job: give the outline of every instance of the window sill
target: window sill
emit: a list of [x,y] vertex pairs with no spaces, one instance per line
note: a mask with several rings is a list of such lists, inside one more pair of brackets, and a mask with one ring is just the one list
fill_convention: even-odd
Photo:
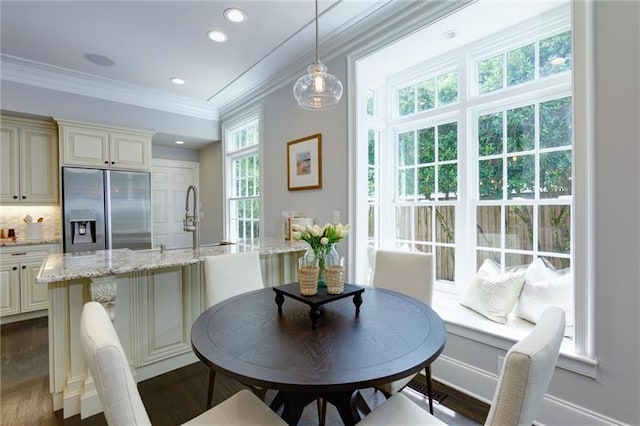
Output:
[[[513,344],[528,335],[535,325],[519,318],[511,313],[506,324],[500,324],[492,321],[458,303],[458,295],[441,291],[435,291],[432,305],[434,309],[446,323],[447,332],[462,337],[497,348],[507,351]],[[557,367],[592,378],[596,378],[597,366],[597,360],[580,355],[575,352],[575,345],[572,339],[565,337],[562,343]]]

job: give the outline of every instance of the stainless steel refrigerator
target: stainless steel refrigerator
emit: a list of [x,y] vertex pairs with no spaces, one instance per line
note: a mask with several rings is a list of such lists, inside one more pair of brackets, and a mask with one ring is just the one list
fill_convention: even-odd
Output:
[[77,252],[120,248],[139,249],[147,249],[151,247],[151,213],[150,190],[150,173],[140,172],[117,171],[64,167],[62,175],[64,252]]

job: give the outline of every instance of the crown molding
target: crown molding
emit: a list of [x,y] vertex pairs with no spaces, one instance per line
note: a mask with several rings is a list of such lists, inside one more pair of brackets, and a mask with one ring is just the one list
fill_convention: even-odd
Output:
[[0,53],[1,74],[0,79],[6,81],[84,96],[178,114],[209,120],[218,120],[219,116],[217,109],[206,102],[191,98],[180,96],[169,95],[165,92],[138,85],[118,81],[24,59]]
[[[382,47],[423,28],[430,23],[451,13],[474,0],[436,0],[415,2],[390,1],[355,18],[341,26],[325,37],[325,41],[321,44],[322,60],[325,64],[343,55],[356,55],[356,57],[363,57]],[[231,101],[220,106],[219,111],[220,119],[224,120],[234,115],[251,104],[296,80],[311,62],[314,55],[314,50],[310,49],[295,60],[281,69],[273,78],[268,79],[236,96]]]

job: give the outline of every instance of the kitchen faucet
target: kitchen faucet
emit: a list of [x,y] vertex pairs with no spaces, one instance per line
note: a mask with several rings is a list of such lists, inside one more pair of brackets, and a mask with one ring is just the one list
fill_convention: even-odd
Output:
[[[183,230],[186,232],[193,232],[193,250],[196,250],[200,248],[199,220],[197,208],[197,191],[195,185],[189,185],[186,196],[185,215],[183,222]],[[193,212],[191,216],[189,213],[190,212],[189,205],[189,195],[192,190],[193,192]]]

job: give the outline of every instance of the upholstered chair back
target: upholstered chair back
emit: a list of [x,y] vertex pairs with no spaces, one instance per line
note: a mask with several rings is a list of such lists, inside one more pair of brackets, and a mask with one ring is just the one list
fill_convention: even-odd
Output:
[[[375,264],[373,276],[373,285],[378,288],[392,290],[412,297],[426,304],[431,306],[433,289],[433,255],[428,253],[382,250],[378,250],[375,256]],[[387,395],[391,395],[400,391],[412,380],[415,375],[410,376],[377,386],[377,388]],[[427,377],[429,393],[429,404],[432,411],[431,377],[430,366],[425,373]]]
[[565,315],[563,310],[556,307],[546,309],[533,331],[526,337],[511,347],[506,356],[499,381],[485,425],[491,426],[514,425],[532,425],[537,412],[550,383],[554,371],[565,329]]
[[125,354],[108,314],[101,304],[94,302],[89,302],[84,305],[81,315],[80,328],[80,342],[84,353],[84,357],[93,378],[108,425],[115,426],[150,425],[150,421],[140,396]]
[[208,256],[204,258],[207,306],[211,306],[228,298],[247,292],[259,289],[264,288],[258,251],[245,253],[227,254]]
[[430,253],[378,250],[375,257],[375,265],[373,277],[373,285],[376,287],[396,291],[400,293],[408,295],[428,305],[431,305],[433,289],[433,255]]

